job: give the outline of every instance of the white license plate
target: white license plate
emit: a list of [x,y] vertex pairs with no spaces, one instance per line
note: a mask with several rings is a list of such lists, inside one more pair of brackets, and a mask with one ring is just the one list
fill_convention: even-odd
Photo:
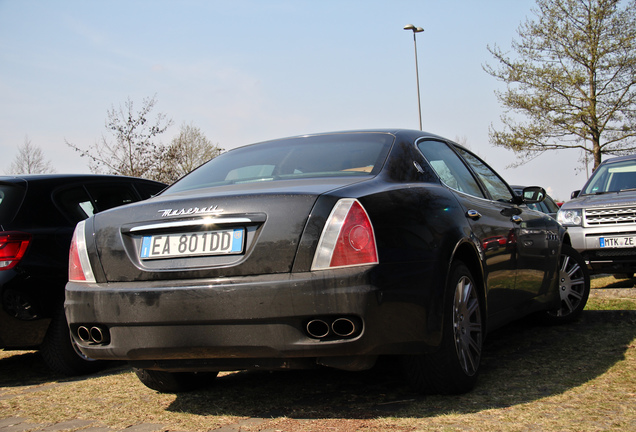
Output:
[[623,237],[604,237],[606,238],[601,237],[599,240],[600,246],[602,248],[636,248],[636,237],[632,236],[627,236]]
[[242,254],[243,250],[245,232],[243,228],[199,232],[194,232],[174,234],[168,234],[148,236],[143,236],[140,254],[140,259],[154,259],[180,257],[199,256],[206,255],[208,256],[219,255]]

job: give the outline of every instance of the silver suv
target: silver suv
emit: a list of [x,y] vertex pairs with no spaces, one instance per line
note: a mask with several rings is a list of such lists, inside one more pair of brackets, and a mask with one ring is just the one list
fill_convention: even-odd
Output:
[[591,273],[605,273],[626,275],[630,278],[636,271],[636,155],[607,159],[596,170],[581,191],[572,192],[572,200],[562,205],[557,215],[558,221],[568,228],[572,246],[582,254]]

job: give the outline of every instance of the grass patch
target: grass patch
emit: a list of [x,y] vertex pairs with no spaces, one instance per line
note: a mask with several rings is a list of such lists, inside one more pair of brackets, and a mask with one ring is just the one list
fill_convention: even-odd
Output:
[[586,306],[586,310],[636,310],[636,299],[625,298],[613,299],[598,298],[588,299],[588,303]]
[[592,290],[590,305],[579,322],[560,326],[542,326],[527,320],[515,323],[489,335],[484,349],[481,375],[475,390],[462,396],[422,396],[411,391],[393,363],[389,361],[370,371],[355,373],[326,369],[310,371],[224,373],[208,389],[182,394],[160,394],[144,387],[127,366],[116,366],[102,374],[80,379],[69,379],[49,373],[36,352],[0,352],[0,418],[17,416],[39,424],[51,424],[73,419],[94,420],[90,427],[102,426],[118,430],[140,423],[157,423],[172,431],[205,431],[256,418],[256,423],[241,423],[241,431],[273,430],[290,431],[462,431],[513,431],[526,430],[561,431],[636,430],[636,325],[634,313],[609,308],[624,304],[633,306],[633,289],[611,286],[619,282],[613,279],[604,286]]
[[607,275],[601,275],[597,276],[593,276],[591,279],[591,289],[631,289],[636,287],[636,278],[620,278],[615,276]]
[[617,278],[613,276],[592,277],[591,284],[592,289],[586,306],[586,310],[636,310],[636,279],[630,278]]

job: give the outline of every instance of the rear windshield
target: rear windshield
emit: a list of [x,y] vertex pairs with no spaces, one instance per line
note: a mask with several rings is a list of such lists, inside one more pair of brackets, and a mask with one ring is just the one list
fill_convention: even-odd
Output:
[[14,218],[19,209],[24,197],[26,191],[24,187],[10,183],[0,183],[0,224],[5,224],[11,222]]
[[628,160],[623,162],[611,163],[599,166],[582,192],[582,194],[595,194],[611,192],[617,192],[629,190],[636,190],[636,160]]
[[394,138],[393,135],[378,133],[349,133],[293,138],[273,141],[242,147],[222,154],[186,176],[168,189],[164,194],[208,187],[242,183],[261,182],[308,178],[372,176],[377,174],[382,167]]

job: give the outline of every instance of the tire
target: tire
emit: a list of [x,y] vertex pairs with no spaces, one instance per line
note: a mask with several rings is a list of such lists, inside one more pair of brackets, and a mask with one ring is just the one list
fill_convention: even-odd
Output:
[[135,373],[140,381],[149,388],[162,393],[174,393],[191,391],[208,386],[218,374],[218,372],[205,372],[201,373],[191,372],[171,372],[134,368]]
[[89,374],[97,372],[103,369],[109,364],[107,361],[90,359],[79,351],[78,347],[72,339],[62,305],[56,312],[50,323],[43,341],[40,347],[40,352],[45,362],[50,369],[58,373],[69,376],[73,376]]
[[567,244],[563,244],[559,262],[559,292],[561,299],[561,306],[557,309],[545,312],[543,317],[545,322],[549,324],[563,324],[572,322],[579,318],[585,307],[590,293],[590,276],[585,262],[582,256],[577,251]]
[[403,357],[403,365],[408,379],[416,391],[427,394],[459,394],[468,392],[474,388],[478,375],[484,336],[484,324],[482,318],[482,299],[472,274],[462,262],[455,262],[451,267],[450,276],[448,280],[446,300],[444,300],[442,341],[438,351],[433,353]]

